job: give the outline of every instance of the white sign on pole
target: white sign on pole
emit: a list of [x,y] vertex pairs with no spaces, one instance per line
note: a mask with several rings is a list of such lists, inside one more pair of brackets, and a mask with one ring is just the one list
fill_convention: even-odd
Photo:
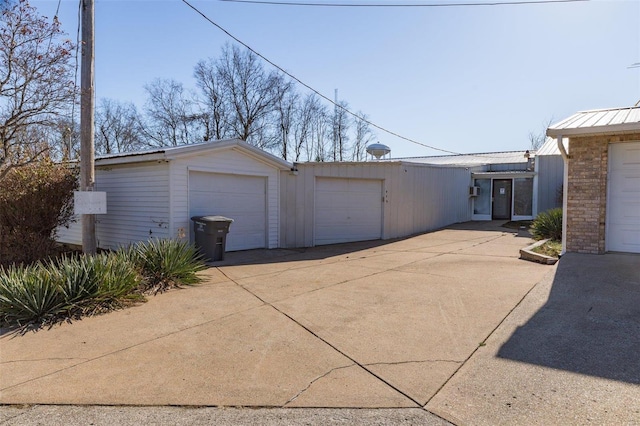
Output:
[[107,207],[106,192],[96,191],[74,191],[74,214],[107,214]]

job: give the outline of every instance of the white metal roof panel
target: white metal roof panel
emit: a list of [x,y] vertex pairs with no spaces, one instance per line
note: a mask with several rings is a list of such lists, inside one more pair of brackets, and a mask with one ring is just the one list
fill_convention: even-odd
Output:
[[[560,151],[558,147],[556,139],[551,137],[547,137],[544,144],[536,151],[536,157],[540,156],[561,155]],[[563,138],[563,143],[568,153],[568,138]]]
[[552,137],[563,136],[592,135],[611,133],[619,133],[640,131],[640,107],[634,106],[635,107],[618,108],[584,111],[579,112],[551,126],[547,130],[547,135]]
[[291,168],[293,164],[279,158],[269,153],[251,145],[239,139],[230,139],[224,140],[184,145],[173,147],[165,147],[143,151],[120,153],[100,156],[96,158],[96,166],[144,162],[147,161],[170,160],[178,157],[219,150],[231,148],[239,150],[262,161],[284,170]]
[[399,160],[410,163],[414,163],[440,165],[450,165],[469,166],[491,164],[527,163],[525,156],[525,151],[512,151],[508,152],[486,153],[465,154],[442,156],[418,157],[413,157],[397,158],[392,160]]

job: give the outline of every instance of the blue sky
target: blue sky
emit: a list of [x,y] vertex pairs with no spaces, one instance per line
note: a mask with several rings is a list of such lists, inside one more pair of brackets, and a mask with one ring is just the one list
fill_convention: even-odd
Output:
[[[407,137],[439,148],[464,153],[528,149],[528,132],[540,132],[550,119],[557,121],[581,110],[635,105],[640,98],[640,68],[627,68],[640,60],[640,0],[595,0],[577,3],[431,8],[350,8],[274,6],[191,0],[192,4],[238,38],[309,85],[332,99],[336,88],[340,99],[347,101],[353,111],[364,111],[374,123]],[[96,0],[96,96],[134,102],[141,109],[145,99],[143,86],[158,77],[176,79],[188,87],[194,87],[193,68],[198,60],[219,55],[222,45],[233,41],[179,0]],[[377,131],[377,140],[391,147],[393,157],[431,155],[440,153]],[[59,15],[64,30],[75,40],[78,0],[62,0]],[[31,0],[42,15],[53,17],[58,0]],[[444,3],[440,0],[424,0],[419,3]]]

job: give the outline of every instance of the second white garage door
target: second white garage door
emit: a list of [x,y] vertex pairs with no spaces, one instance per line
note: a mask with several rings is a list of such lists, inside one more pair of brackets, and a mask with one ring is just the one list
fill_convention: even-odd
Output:
[[230,251],[263,248],[267,247],[266,188],[266,178],[253,176],[198,172],[190,171],[189,176],[189,210],[190,216],[210,215],[219,215],[228,217],[234,220],[227,238],[226,250]]
[[382,235],[382,181],[371,179],[325,178],[317,178],[315,189],[315,216],[314,239],[315,245],[319,245],[380,239]]
[[610,145],[609,176],[609,191],[607,203],[608,207],[607,214],[607,229],[606,240],[607,250],[636,253],[640,253],[640,141],[630,143],[619,143]]

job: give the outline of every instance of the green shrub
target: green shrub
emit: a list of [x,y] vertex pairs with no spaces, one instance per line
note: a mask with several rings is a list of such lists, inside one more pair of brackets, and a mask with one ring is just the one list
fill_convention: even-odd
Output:
[[116,308],[133,301],[144,299],[137,291],[140,282],[140,278],[134,265],[126,255],[121,252],[93,255],[66,255],[48,264],[48,269],[55,277],[68,309],[69,316],[85,315]]
[[155,239],[136,244],[129,248],[127,252],[129,256],[140,270],[143,280],[143,291],[153,294],[164,291],[172,287],[178,287],[182,285],[194,285],[202,280],[196,273],[207,268],[202,257],[194,246],[183,241],[168,239]]
[[107,254],[103,254],[93,257],[96,271],[100,278],[99,291],[99,298],[102,300],[113,300],[132,299],[134,300],[142,298],[137,291],[141,283],[141,278],[134,264],[124,251],[121,250],[116,252]]
[[157,293],[176,286],[197,284],[201,280],[197,273],[207,267],[194,247],[184,242],[172,240],[154,240],[114,252],[95,255],[66,255],[56,259],[25,266],[12,265],[6,268],[0,267],[0,323],[21,326],[52,323],[59,321],[107,311],[145,300],[142,292]]
[[51,321],[66,310],[65,298],[60,291],[54,275],[39,263],[33,266],[20,267],[12,266],[5,268],[0,268],[0,322],[9,324],[26,325],[37,322],[44,323]]
[[55,253],[55,231],[57,227],[68,224],[73,214],[73,192],[77,185],[75,172],[63,165],[57,165],[48,160],[38,162],[10,170],[0,181],[0,265],[21,264],[28,264],[47,257]]
[[544,239],[548,238],[554,240],[561,241],[562,237],[562,216],[563,212],[561,208],[556,208],[540,213],[534,220],[531,226],[531,231],[535,239]]

